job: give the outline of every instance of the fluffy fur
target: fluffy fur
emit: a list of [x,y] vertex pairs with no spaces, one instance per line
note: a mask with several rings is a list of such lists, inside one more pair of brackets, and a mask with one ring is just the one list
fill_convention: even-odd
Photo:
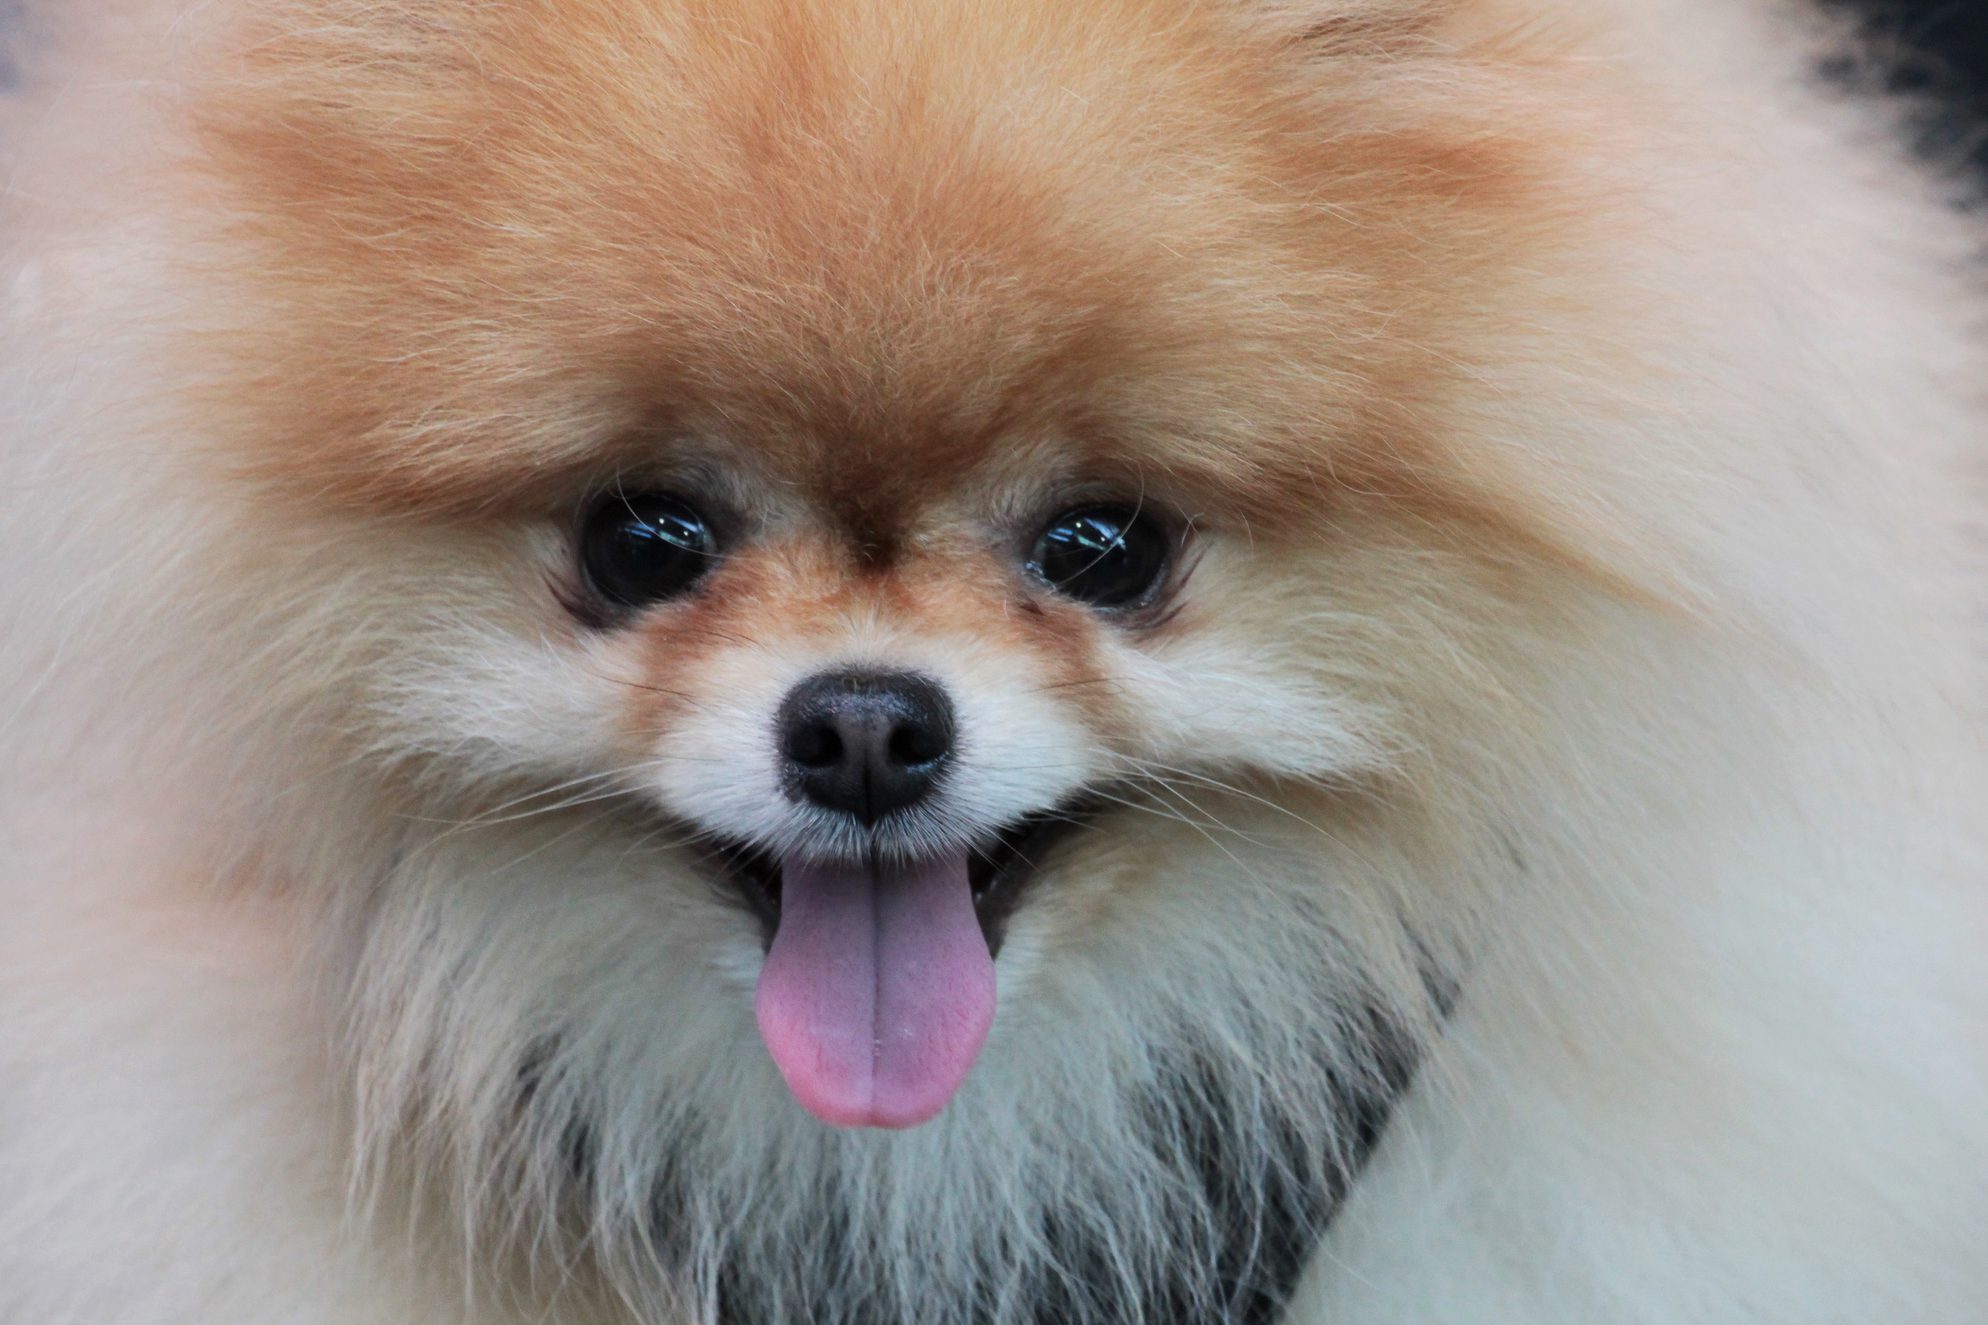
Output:
[[[1446,1325],[1974,1322],[1988,1311],[1983,742],[1978,231],[1893,145],[1887,110],[1828,93],[1807,74],[1836,36],[1805,10],[1750,0],[997,0],[225,0],[109,6],[42,25],[8,109],[0,706],[0,1321],[44,1325],[1201,1321]],[[708,860],[713,837],[787,845],[829,830],[773,793],[767,715],[795,679],[846,660],[919,667],[949,686],[965,732],[959,784],[909,835],[952,842],[1087,791],[1109,808],[1044,859],[1000,951],[1001,1016],[967,1087],[935,1121],[905,1134],[830,1130],[792,1103],[751,1027],[761,933]],[[576,608],[576,512],[616,482],[714,490],[749,534],[694,599],[607,627]],[[1179,519],[1183,571],[1163,613],[1114,623],[1028,583],[1013,550],[1046,511],[1086,493],[1132,494]]]

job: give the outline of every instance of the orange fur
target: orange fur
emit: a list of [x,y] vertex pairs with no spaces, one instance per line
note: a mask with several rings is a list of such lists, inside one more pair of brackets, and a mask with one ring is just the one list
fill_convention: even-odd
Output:
[[887,540],[910,502],[946,489],[1000,450],[1049,442],[1071,449],[1089,471],[1175,484],[1254,521],[1310,518],[1325,489],[1448,485],[1438,419],[1529,252],[1554,241],[1545,145],[1571,125],[1472,118],[1419,93],[1419,82],[1477,77],[1506,54],[1412,32],[1377,80],[1371,50],[1288,42],[1285,30],[1160,1],[1094,10],[1045,2],[904,23],[893,5],[781,0],[745,5],[541,3],[499,7],[440,4],[418,21],[331,2],[282,8],[196,100],[216,173],[243,199],[259,305],[284,312],[218,352],[247,362],[243,463],[294,492],[409,510],[562,507],[579,488],[654,457],[680,435],[718,437],[818,492],[862,538]]

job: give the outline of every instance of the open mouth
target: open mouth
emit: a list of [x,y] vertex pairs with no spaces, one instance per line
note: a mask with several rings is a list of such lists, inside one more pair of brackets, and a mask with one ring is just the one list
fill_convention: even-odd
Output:
[[997,982],[994,960],[1006,920],[1055,841],[1084,821],[1075,810],[1061,809],[1017,820],[978,848],[954,847],[911,859],[828,859],[734,848],[724,852],[728,876],[761,920],[767,948],[755,991],[755,1012],[763,1041],[797,1101],[820,1120],[837,1126],[902,1128],[920,1124],[937,1114],[961,1087],[993,1027]]
[[[986,844],[968,851],[967,874],[975,911],[991,955],[999,955],[1008,921],[1043,862],[1062,840],[1088,824],[1097,812],[1097,805],[1087,801],[1026,815],[997,832]],[[761,923],[763,942],[770,947],[780,924],[784,877],[779,857],[763,849],[734,843],[721,845],[717,852],[726,880]]]

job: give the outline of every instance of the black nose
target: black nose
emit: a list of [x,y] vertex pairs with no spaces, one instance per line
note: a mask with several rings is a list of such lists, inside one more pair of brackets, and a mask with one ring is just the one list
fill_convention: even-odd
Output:
[[914,674],[840,671],[817,675],[797,685],[784,702],[776,720],[777,737],[789,784],[797,794],[822,807],[847,812],[870,826],[887,813],[910,806],[931,791],[952,754],[954,734],[953,706],[936,683]]

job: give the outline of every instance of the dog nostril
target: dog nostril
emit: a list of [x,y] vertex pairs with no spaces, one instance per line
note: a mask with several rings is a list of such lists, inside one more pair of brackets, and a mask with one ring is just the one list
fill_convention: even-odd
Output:
[[950,745],[947,735],[933,727],[921,724],[898,725],[891,733],[887,745],[887,753],[890,760],[897,765],[909,767],[934,763],[948,752]]
[[789,760],[808,768],[822,768],[831,767],[843,759],[845,753],[842,739],[832,724],[826,722],[799,723],[788,731],[784,752]]

